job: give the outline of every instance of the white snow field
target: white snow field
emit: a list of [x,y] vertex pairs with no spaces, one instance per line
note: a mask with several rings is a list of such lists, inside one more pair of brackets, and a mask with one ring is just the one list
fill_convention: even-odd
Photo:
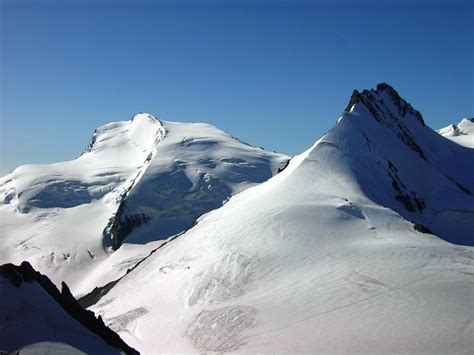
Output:
[[[447,140],[425,125],[421,116],[388,85],[380,83],[375,90],[354,92],[348,107],[331,130],[304,153],[293,158],[287,168],[266,182],[235,195],[223,207],[201,216],[195,226],[160,248],[126,275],[91,307],[130,345],[145,354],[169,352],[320,353],[403,353],[472,354],[474,347],[474,251],[471,247],[474,227],[474,155],[472,150]],[[455,246],[445,240],[465,244]]]
[[37,270],[48,275],[57,286],[65,280],[75,295],[82,295],[119,277],[168,238],[187,229],[202,214],[220,206],[232,195],[269,178],[288,162],[287,156],[266,151],[243,143],[211,125],[161,121],[148,114],[137,114],[129,121],[110,123],[96,130],[91,143],[84,153],[75,160],[48,165],[23,165],[0,179],[0,261],[18,264],[27,259]]
[[441,135],[459,144],[470,148],[474,148],[474,118],[464,118],[457,124],[452,124],[444,128],[437,130]]

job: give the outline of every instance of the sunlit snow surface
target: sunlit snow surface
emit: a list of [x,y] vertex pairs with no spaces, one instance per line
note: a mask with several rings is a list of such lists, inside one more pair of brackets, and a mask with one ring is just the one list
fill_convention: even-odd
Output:
[[[358,93],[332,130],[303,153],[293,158],[287,168],[261,185],[260,173],[274,174],[286,158],[244,145],[210,126],[164,123],[141,114],[140,141],[151,142],[152,149],[136,148],[131,138],[115,145],[113,137],[103,142],[99,133],[91,150],[74,163],[88,164],[68,172],[66,163],[44,167],[24,167],[1,179],[2,257],[29,258],[54,280],[67,279],[78,294],[121,276],[152,250],[162,246],[122,278],[91,308],[130,345],[143,353],[189,352],[392,353],[471,353],[474,348],[474,252],[473,247],[474,213],[474,150],[446,139],[425,125],[420,115],[385,84],[374,90]],[[117,199],[127,189],[127,213],[147,213],[155,217],[132,233],[121,248],[111,254],[103,244],[102,230],[117,209]],[[161,239],[175,233],[173,219],[180,215],[185,223],[201,212],[189,199],[209,208],[207,196],[218,198],[242,190],[221,207],[199,217],[197,224],[165,245]],[[100,142],[122,150],[124,160],[113,154],[104,173],[115,170],[119,180],[105,184],[94,172],[94,146]],[[75,195],[56,207],[44,206],[46,195],[59,204],[57,190]],[[130,132],[135,121],[112,124],[109,129]],[[78,206],[63,206],[76,199]],[[216,192],[204,194],[208,186]],[[41,169],[29,175],[29,169]],[[244,183],[253,176],[253,184]],[[162,207],[152,202],[162,200]],[[230,149],[236,153],[222,154]]]
[[438,131],[441,135],[459,144],[470,148],[474,148],[474,118],[469,119],[465,118],[457,124],[452,124],[446,127],[439,130]]
[[[17,264],[26,259],[37,269],[46,274],[57,284],[65,280],[76,295],[80,295],[119,277],[167,239],[191,226],[200,215],[222,205],[231,195],[268,179],[287,163],[288,157],[249,146],[208,124],[194,124],[160,121],[147,114],[137,114],[132,120],[108,124],[96,130],[90,146],[79,158],[66,162],[48,165],[24,165],[0,180],[0,260]],[[116,213],[123,196],[126,202],[125,214],[146,213],[150,222],[134,229],[120,249],[114,252],[110,249],[111,242],[104,232],[109,221]]]
[[[380,109],[377,121],[362,103],[354,104],[339,120],[334,128],[304,153],[294,158],[285,170],[268,181],[232,197],[226,205],[203,216],[193,228],[161,248],[126,276],[90,309],[101,314],[109,325],[131,345],[144,353],[169,352],[234,352],[385,353],[471,353],[474,348],[473,302],[474,256],[472,247],[451,244],[431,234],[416,231],[409,219],[432,230],[444,238],[471,243],[474,224],[473,197],[467,190],[474,191],[472,151],[446,140],[417,120],[410,112],[402,117],[386,91],[382,89],[370,93]],[[397,199],[397,194],[407,197]]]

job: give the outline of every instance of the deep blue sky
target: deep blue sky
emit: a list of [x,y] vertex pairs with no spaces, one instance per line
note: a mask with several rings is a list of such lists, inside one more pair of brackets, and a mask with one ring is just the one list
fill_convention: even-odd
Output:
[[94,128],[111,121],[128,119],[136,112],[145,111],[167,120],[211,123],[251,144],[291,154],[300,153],[331,127],[346,105],[353,89],[372,88],[380,81],[387,81],[421,112],[430,126],[438,128],[473,114],[474,92],[473,88],[474,6],[472,1],[382,1],[230,2],[182,2],[40,1],[0,1],[1,77],[1,149],[0,172],[4,174],[20,164],[59,161],[76,157],[88,143]]

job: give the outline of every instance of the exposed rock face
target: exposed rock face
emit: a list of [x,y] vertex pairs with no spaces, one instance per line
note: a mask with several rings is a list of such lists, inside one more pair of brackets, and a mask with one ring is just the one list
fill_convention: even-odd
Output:
[[[414,108],[406,101],[388,84],[382,83],[370,90],[354,91],[344,114],[346,130],[345,134],[337,133],[337,142],[332,142],[354,160],[360,162],[370,174],[357,170],[362,188],[371,199],[384,206],[390,207],[415,224],[425,226],[424,231],[429,230],[448,241],[472,245],[472,239],[467,236],[465,227],[460,227],[464,231],[455,233],[453,224],[442,219],[450,219],[454,214],[462,221],[470,217],[472,202],[472,180],[469,176],[473,165],[472,155],[463,147],[456,146],[442,139],[433,130],[426,126],[420,112]],[[470,119],[464,119],[457,125],[452,125],[437,132],[454,140],[471,137],[467,134],[474,126]],[[375,193],[372,185],[388,184],[386,188]],[[388,178],[380,176],[375,179],[376,172],[383,172]],[[383,167],[388,165],[388,169],[378,169],[377,166]],[[366,152],[359,150],[365,144]],[[450,193],[457,198],[447,198]],[[350,147],[344,140],[351,141]],[[391,190],[391,197],[385,194]]]
[[[408,114],[413,115],[422,125],[426,125],[420,112],[416,110],[407,102],[402,98],[400,96],[396,90],[387,83],[381,83],[377,85],[376,90],[363,90],[361,94],[358,90],[354,90],[352,94],[349,102],[345,110],[349,112],[353,105],[362,102],[374,115],[378,119],[382,118],[377,114],[376,109],[380,109],[380,106],[378,106],[374,94],[379,94],[383,92],[387,93],[398,110],[398,114],[405,118]],[[379,101],[383,104],[383,100]]]
[[[100,316],[97,318],[93,312],[83,309],[71,293],[67,285],[62,283],[61,293],[48,277],[34,270],[28,262],[24,262],[18,266],[11,264],[5,264],[0,266],[0,276],[5,279],[9,280],[14,287],[21,288],[24,283],[37,283],[43,288],[45,292],[51,296],[63,310],[78,322],[101,338],[112,347],[122,352],[129,354],[139,354],[136,350],[127,345],[120,337],[119,335],[106,326]],[[49,339],[42,339],[45,341],[51,340]]]
[[136,228],[143,224],[147,224],[150,220],[149,216],[143,213],[127,213],[127,204],[125,195],[120,200],[116,213],[110,218],[108,223],[103,232],[104,247],[111,246],[113,250],[118,250],[127,236]]
[[358,90],[354,90],[352,94],[349,102],[345,109],[345,111],[350,111],[353,106],[358,103],[362,101],[362,98],[360,93]]
[[[420,112],[414,109],[410,104],[400,97],[396,90],[386,83],[377,84],[376,90],[365,90],[360,93],[355,89],[348,104],[345,111],[350,111],[354,105],[359,103],[363,104],[378,122],[395,132],[398,137],[411,149],[417,153],[421,157],[426,160],[426,155],[417,143],[405,120],[416,119],[422,126],[426,126]],[[384,100],[383,94],[387,95],[389,100]]]
[[387,83],[381,83],[377,85],[377,91],[384,91],[388,93],[397,107],[402,117],[406,117],[407,113],[408,114],[414,115],[417,120],[418,120],[424,127],[425,123],[422,116],[420,112],[415,109],[407,102],[402,98],[400,96],[396,90]]

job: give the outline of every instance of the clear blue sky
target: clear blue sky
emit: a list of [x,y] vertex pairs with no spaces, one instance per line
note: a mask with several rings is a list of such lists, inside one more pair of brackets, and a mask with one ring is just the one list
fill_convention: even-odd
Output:
[[108,122],[129,119],[136,112],[146,111],[166,120],[210,123],[252,144],[291,154],[302,152],[331,127],[346,105],[353,89],[371,88],[381,81],[390,83],[421,112],[430,126],[438,128],[473,114],[474,92],[473,88],[474,6],[472,1],[371,1],[239,2],[87,1],[0,1],[1,77],[1,150],[0,171],[2,175],[23,163],[46,163],[74,158],[86,147],[95,128]]

